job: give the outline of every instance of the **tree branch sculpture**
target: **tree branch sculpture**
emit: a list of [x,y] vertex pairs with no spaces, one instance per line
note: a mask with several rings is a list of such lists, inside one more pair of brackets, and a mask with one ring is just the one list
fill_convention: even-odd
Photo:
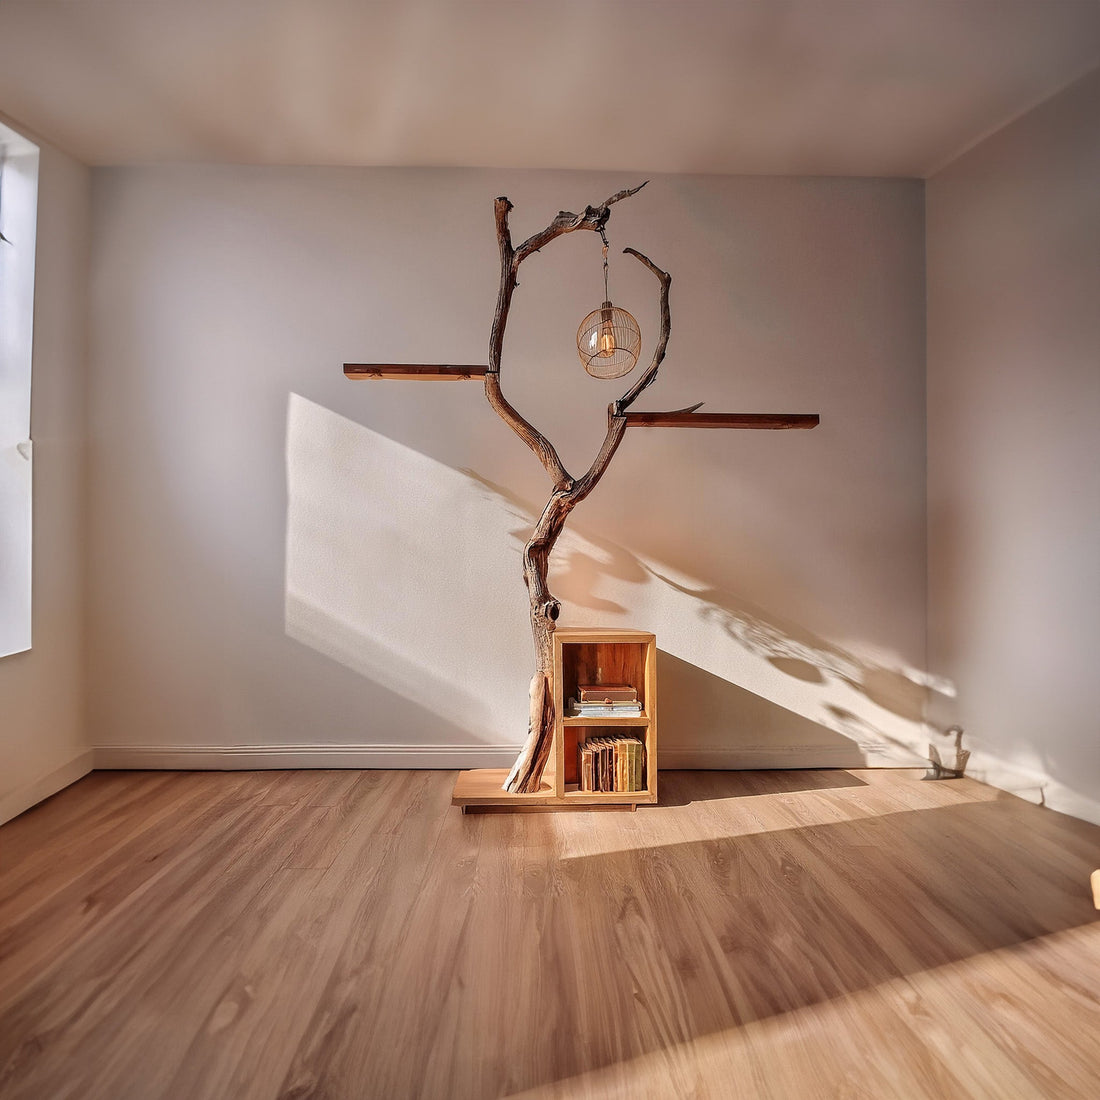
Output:
[[587,206],[581,214],[562,211],[544,228],[515,248],[512,242],[508,216],[514,207],[505,196],[495,199],[495,220],[500,259],[500,283],[489,343],[488,366],[344,364],[345,375],[350,378],[483,379],[488,403],[534,453],[550,477],[552,492],[523,551],[523,577],[527,589],[536,663],[530,684],[529,724],[525,741],[502,789],[518,794],[538,791],[552,745],[555,722],[552,676],[553,634],[561,605],[548,588],[549,558],[572,510],[595,489],[611,462],[629,426],[787,429],[813,427],[819,422],[814,414],[771,414],[697,413],[701,403],[671,412],[627,412],[631,405],[654,380],[664,359],[671,330],[669,298],[671,276],[635,248],[623,249],[651,271],[659,283],[660,331],[651,362],[625,394],[609,405],[607,430],[601,446],[589,469],[577,480],[567,472],[553,444],[512,406],[502,392],[500,379],[505,332],[521,263],[563,234],[587,230],[603,234],[613,205],[639,192],[644,184],[617,192],[598,206]]
[[660,333],[650,365],[629,390],[608,406],[608,425],[601,448],[587,472],[576,481],[567,473],[553,444],[517,412],[501,393],[500,377],[503,343],[510,306],[522,262],[563,234],[581,230],[602,231],[609,218],[611,205],[639,192],[642,186],[620,191],[596,207],[589,206],[580,214],[561,211],[547,227],[513,249],[509,225],[510,201],[504,197],[496,199],[495,209],[501,273],[496,312],[490,334],[489,369],[485,377],[485,393],[492,407],[537,456],[550,477],[554,489],[523,552],[523,575],[528,593],[537,667],[530,682],[530,705],[528,735],[503,787],[514,794],[538,790],[552,743],[554,724],[552,677],[552,636],[561,605],[548,588],[549,557],[572,509],[594,490],[610,463],[626,431],[625,410],[655,378],[666,351],[671,326],[669,302],[670,275],[637,250],[625,249],[653,273],[660,283]]

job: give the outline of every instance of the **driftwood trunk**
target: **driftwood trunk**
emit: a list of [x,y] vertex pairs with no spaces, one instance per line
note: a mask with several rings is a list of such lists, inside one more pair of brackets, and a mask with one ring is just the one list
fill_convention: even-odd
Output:
[[602,231],[610,215],[611,205],[637,192],[641,187],[616,193],[598,207],[587,207],[580,215],[562,211],[547,227],[517,247],[512,244],[509,226],[510,201],[503,197],[496,199],[495,216],[501,263],[501,281],[490,339],[488,371],[485,376],[485,392],[490,405],[537,456],[552,480],[553,490],[523,554],[523,576],[528,591],[536,664],[531,684],[528,735],[503,787],[513,793],[537,792],[551,748],[555,721],[552,675],[553,633],[561,605],[548,589],[549,557],[572,509],[592,491],[602,477],[621,442],[627,426],[626,409],[653,380],[664,357],[670,331],[669,290],[672,278],[635,249],[625,249],[650,269],[660,282],[661,330],[652,361],[628,392],[608,407],[608,426],[603,443],[589,470],[579,480],[570,477],[551,442],[516,411],[501,392],[500,373],[505,329],[520,264],[560,235],[579,230]]

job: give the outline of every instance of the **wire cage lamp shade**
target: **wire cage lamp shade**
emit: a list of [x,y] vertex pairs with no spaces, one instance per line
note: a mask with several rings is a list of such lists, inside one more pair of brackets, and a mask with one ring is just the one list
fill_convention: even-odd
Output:
[[600,307],[587,315],[581,323],[577,336],[578,355],[585,369],[592,377],[607,379],[619,378],[629,373],[637,363],[641,347],[641,334],[637,322],[629,312],[613,305],[610,300],[605,300]]

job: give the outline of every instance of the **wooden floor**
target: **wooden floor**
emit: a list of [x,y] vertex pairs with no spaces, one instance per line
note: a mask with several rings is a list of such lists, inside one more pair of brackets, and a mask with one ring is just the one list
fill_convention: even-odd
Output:
[[868,1098],[1059,1098],[1100,1096],[1100,926],[1089,896],[1088,873],[1100,864],[1100,830],[970,782],[921,782],[917,771],[661,773],[661,805],[629,814],[465,816],[449,805],[454,772],[96,773],[0,829],[0,1097],[45,1100],[478,1098]]

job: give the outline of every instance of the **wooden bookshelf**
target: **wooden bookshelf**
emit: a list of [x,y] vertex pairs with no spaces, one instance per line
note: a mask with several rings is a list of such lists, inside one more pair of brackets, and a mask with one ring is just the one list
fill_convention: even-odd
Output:
[[[467,812],[543,812],[561,810],[634,809],[637,805],[657,803],[657,700],[655,635],[645,631],[583,627],[559,627],[554,634],[553,684],[555,713],[554,741],[540,791],[530,794],[512,794],[501,789],[507,769],[481,769],[459,773],[451,802]],[[595,792],[578,790],[577,762],[578,744],[587,738],[609,730],[621,731],[626,727],[637,731],[645,746],[645,790],[628,792]],[[569,699],[576,696],[578,683],[629,683],[637,689],[643,712],[640,717],[566,717],[564,711]]]

